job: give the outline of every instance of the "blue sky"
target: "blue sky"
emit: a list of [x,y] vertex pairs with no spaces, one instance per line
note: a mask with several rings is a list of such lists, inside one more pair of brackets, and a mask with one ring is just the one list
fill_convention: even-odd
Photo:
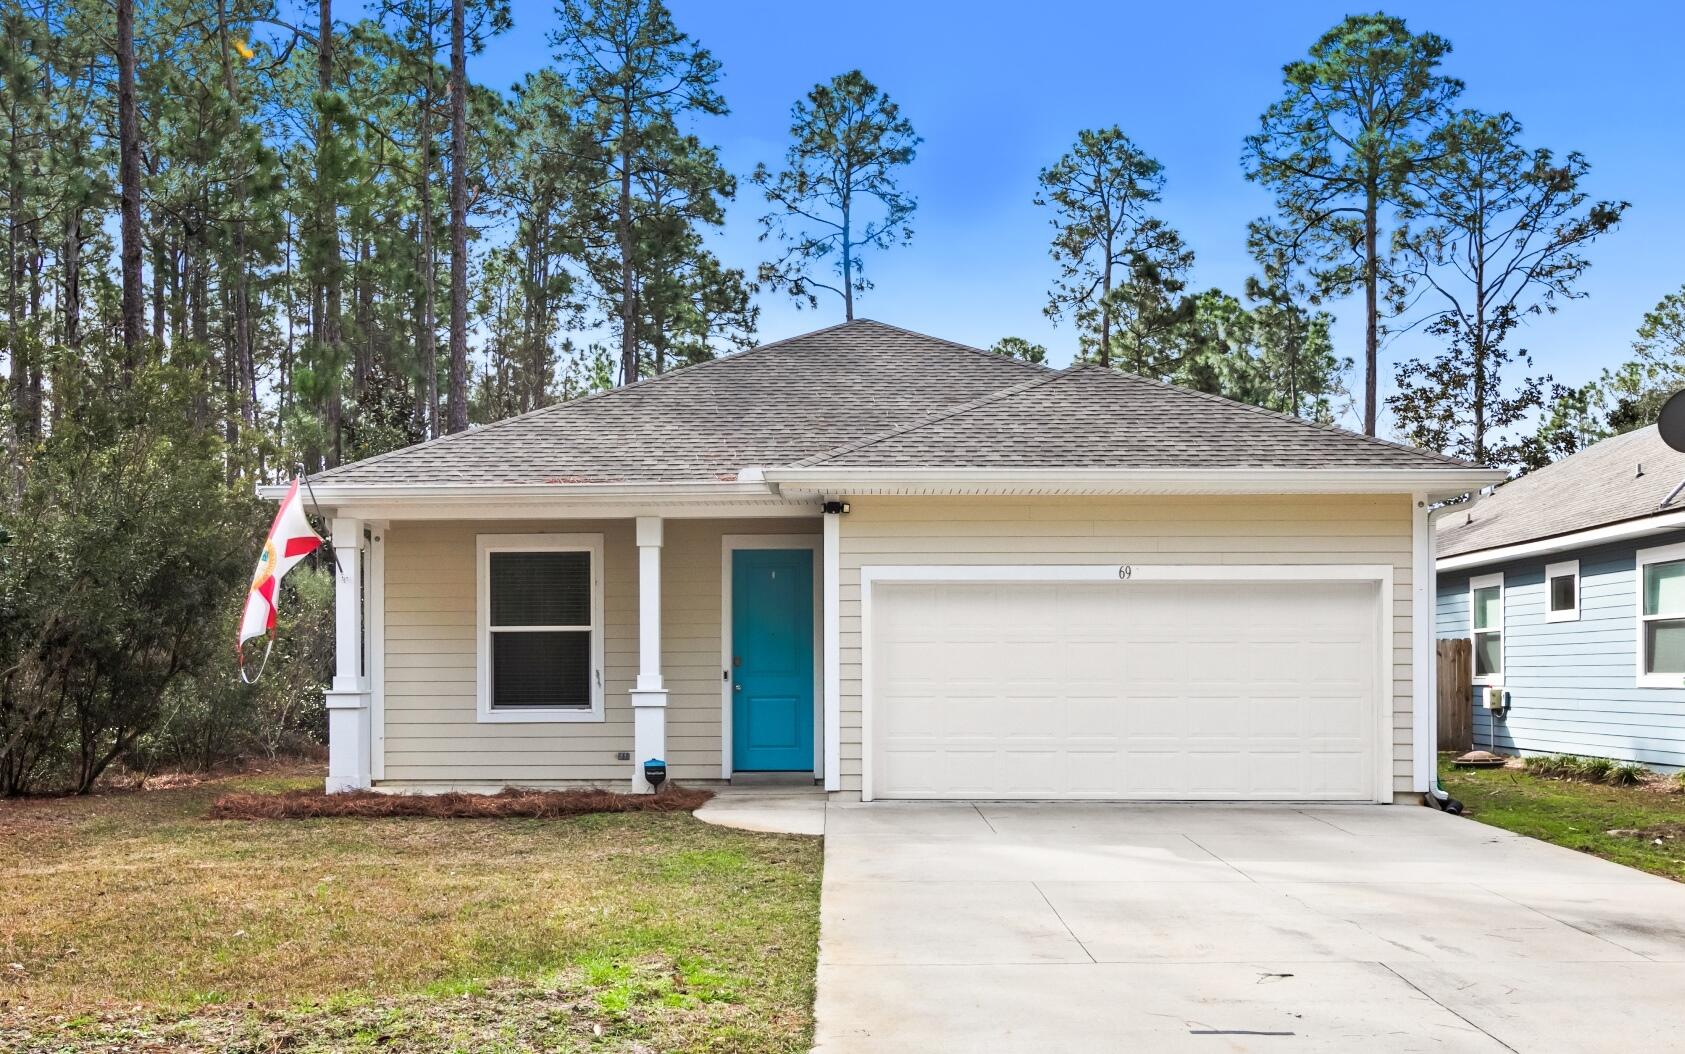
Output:
[[[731,115],[697,125],[738,175],[784,154],[790,104],[815,82],[856,66],[893,95],[925,140],[905,182],[919,200],[913,246],[871,256],[866,266],[877,286],[858,303],[856,313],[981,346],[1012,333],[1048,344],[1056,362],[1069,361],[1070,326],[1053,327],[1041,314],[1050,277],[1047,216],[1031,204],[1037,170],[1064,151],[1079,128],[1117,123],[1168,169],[1163,214],[1196,250],[1195,287],[1219,286],[1237,293],[1253,266],[1243,247],[1246,222],[1269,209],[1268,194],[1242,177],[1241,141],[1280,90],[1280,69],[1352,8],[1331,3],[955,3],[856,1],[842,6],[733,0],[671,0],[677,22],[721,59]],[[1451,40],[1455,49],[1445,69],[1466,82],[1465,104],[1515,113],[1534,145],[1582,150],[1592,162],[1591,193],[1632,202],[1626,223],[1591,249],[1594,264],[1580,287],[1590,295],[1526,326],[1518,338],[1559,381],[1579,383],[1624,359],[1641,314],[1685,280],[1685,83],[1677,50],[1685,35],[1685,4],[1464,2],[1394,3],[1386,9]],[[500,87],[550,60],[545,36],[555,17],[546,2],[514,0],[515,28],[471,62],[473,78]],[[759,200],[746,185],[716,246],[727,263],[752,269],[768,248],[756,242]],[[841,320],[841,303],[823,301],[816,312],[771,295],[762,297],[761,336],[771,340]],[[1361,307],[1352,301],[1335,305],[1341,353],[1361,355]],[[1386,360],[1433,350],[1428,338],[1405,334],[1384,350]]]

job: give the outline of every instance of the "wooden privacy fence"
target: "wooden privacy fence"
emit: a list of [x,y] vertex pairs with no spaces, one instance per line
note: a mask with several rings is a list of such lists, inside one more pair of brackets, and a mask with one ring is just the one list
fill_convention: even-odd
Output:
[[1436,642],[1437,660],[1438,750],[1465,752],[1473,748],[1472,664],[1472,640],[1465,638],[1441,639]]

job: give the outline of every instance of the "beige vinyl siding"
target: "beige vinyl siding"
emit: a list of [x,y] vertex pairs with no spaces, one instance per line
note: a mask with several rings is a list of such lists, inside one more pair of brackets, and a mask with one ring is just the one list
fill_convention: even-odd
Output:
[[[632,519],[493,523],[455,522],[393,522],[385,532],[385,612],[384,785],[619,782],[629,779],[630,763],[615,760],[615,752],[632,749],[632,718],[629,696],[637,671],[638,556]],[[477,534],[601,533],[604,545],[604,720],[563,723],[480,723],[476,718],[476,538]],[[718,779],[721,769],[721,539],[724,534],[818,534],[818,519],[674,520],[664,523],[663,576],[663,673],[668,690],[667,759],[675,780]]]
[[1410,625],[1412,514],[1407,496],[1324,496],[1000,497],[850,497],[851,512],[840,521],[841,780],[844,791],[862,789],[860,567],[867,566],[948,564],[1174,563],[1179,564],[1391,564],[1394,569],[1393,707],[1393,786],[1399,794],[1411,791],[1412,714]]

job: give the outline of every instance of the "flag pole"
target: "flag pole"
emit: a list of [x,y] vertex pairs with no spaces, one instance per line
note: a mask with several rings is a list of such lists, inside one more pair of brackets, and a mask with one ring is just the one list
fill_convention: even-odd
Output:
[[[326,542],[329,553],[333,560],[337,577],[343,577],[343,568],[338,557],[337,549],[333,542],[333,534],[330,523]],[[300,464],[300,477],[303,482],[311,504],[316,510],[317,515],[321,516],[321,507],[315,496],[309,475],[305,472]]]

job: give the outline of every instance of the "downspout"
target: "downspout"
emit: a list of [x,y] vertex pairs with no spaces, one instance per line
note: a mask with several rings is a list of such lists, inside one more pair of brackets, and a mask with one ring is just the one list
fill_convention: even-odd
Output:
[[1463,802],[1450,796],[1440,783],[1437,744],[1438,692],[1437,669],[1437,563],[1436,556],[1437,520],[1440,515],[1449,512],[1468,514],[1485,493],[1478,490],[1469,493],[1466,501],[1428,509],[1425,514],[1428,579],[1426,622],[1430,632],[1424,650],[1426,660],[1425,679],[1430,688],[1432,703],[1426,709],[1426,731],[1428,756],[1430,760],[1428,788],[1423,797],[1423,804],[1459,816],[1464,810]]

